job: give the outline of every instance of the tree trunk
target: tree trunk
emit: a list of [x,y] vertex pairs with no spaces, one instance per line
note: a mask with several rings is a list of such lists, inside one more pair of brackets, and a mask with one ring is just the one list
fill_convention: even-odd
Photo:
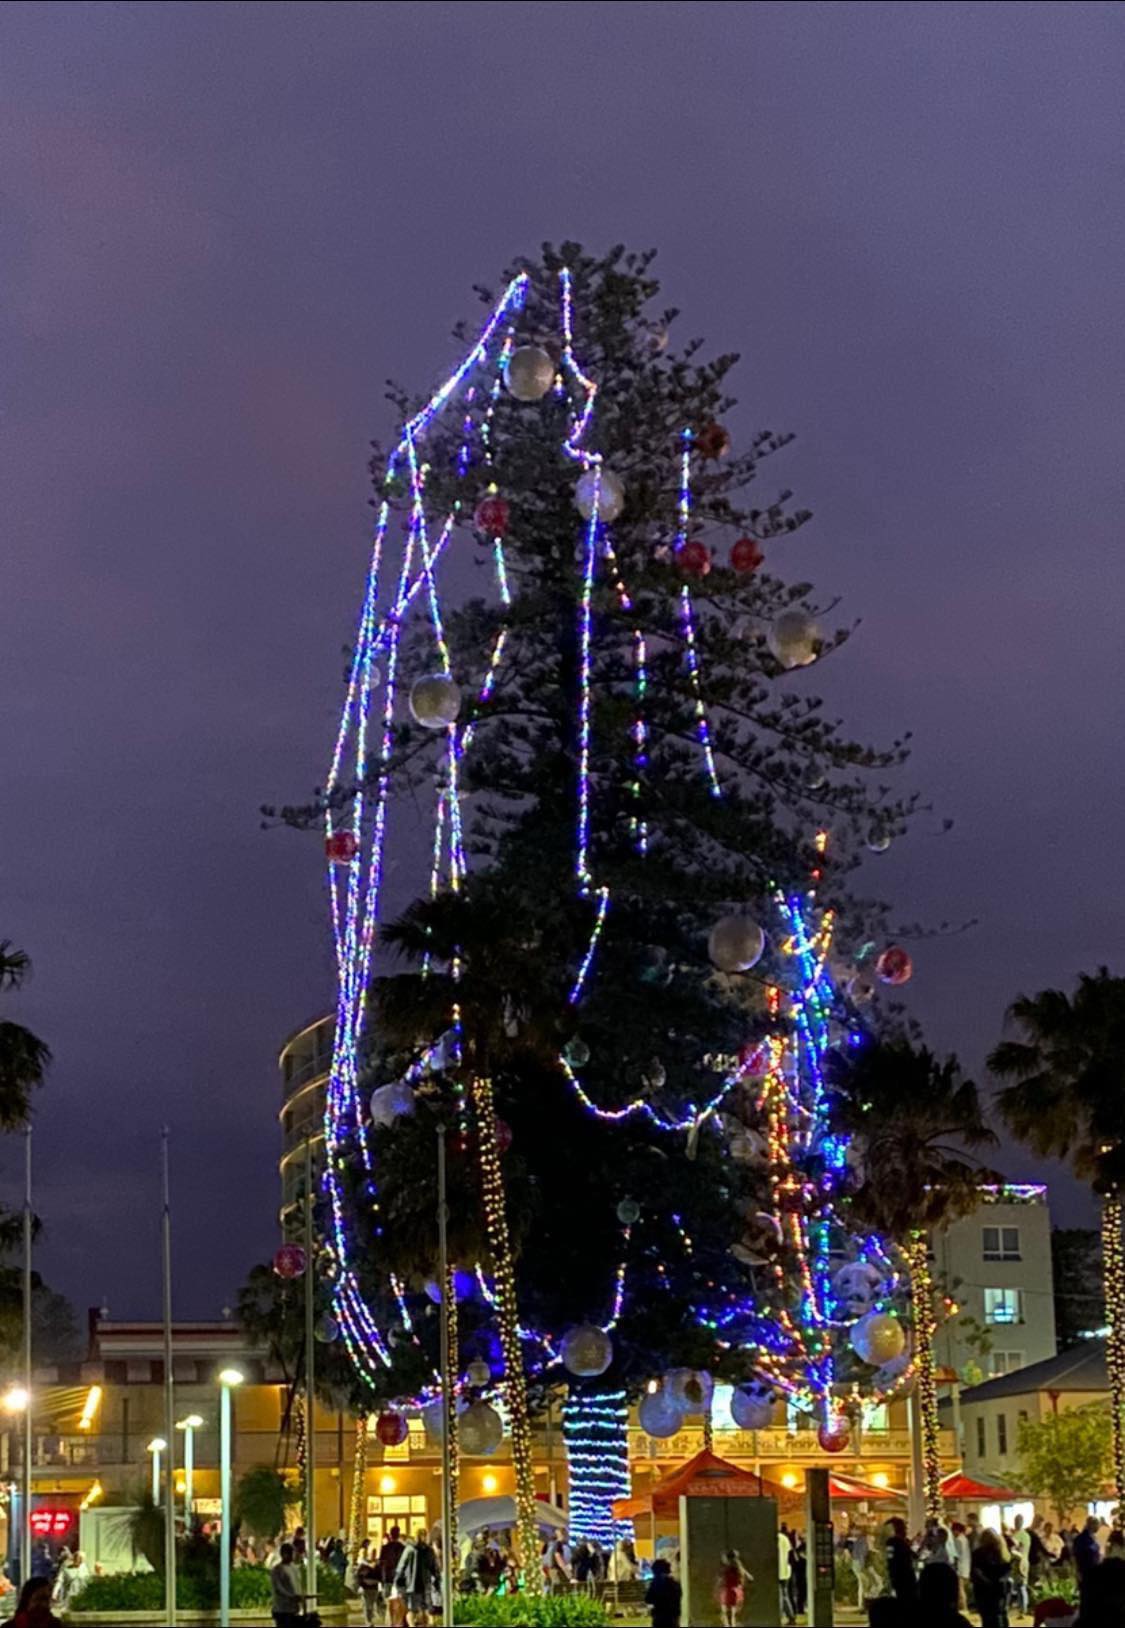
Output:
[[568,1463],[568,1509],[571,1540],[595,1540],[610,1551],[619,1537],[632,1536],[632,1523],[614,1520],[612,1502],[629,1496],[631,1488],[628,1448],[628,1403],[624,1390],[597,1391],[572,1386],[563,1407],[563,1433]]
[[[450,1475],[450,1524],[449,1549],[455,1576],[458,1568],[459,1445],[457,1419],[456,1394],[454,1389],[447,1397],[443,1395],[444,1413],[444,1429],[448,1432]],[[442,1286],[442,1315],[447,1318],[448,1357],[449,1373],[455,1377],[459,1371],[458,1311],[455,1290],[455,1268],[452,1263],[447,1265],[445,1280]]]
[[941,1466],[939,1443],[939,1419],[935,1378],[934,1339],[936,1328],[933,1281],[929,1263],[928,1235],[923,1231],[911,1232],[904,1251],[910,1279],[914,1326],[914,1360],[916,1371],[916,1395],[922,1435],[923,1489],[926,1516],[940,1520],[942,1515]]
[[526,1593],[541,1594],[544,1580],[539,1562],[538,1530],[531,1437],[519,1327],[514,1274],[496,1132],[494,1096],[491,1079],[474,1074],[472,1088],[487,1234],[492,1258],[498,1328],[505,1370],[504,1387],[511,1432],[511,1449],[515,1482],[519,1555]]
[[[295,1458],[301,1486],[304,1490],[306,1483],[305,1472],[306,1452],[305,1412],[304,1397],[302,1392],[296,1392],[293,1403],[293,1411],[295,1426]],[[303,1525],[305,1520],[304,1495],[302,1491],[302,1498],[299,1506]]]
[[1119,1197],[1107,1197],[1103,1203],[1101,1221],[1106,1312],[1109,1331],[1107,1345],[1107,1367],[1111,1396],[1113,1461],[1116,1497],[1119,1504],[1125,1502],[1125,1432],[1123,1428],[1122,1410],[1125,1405],[1125,1287],[1121,1281],[1125,1261],[1123,1254],[1123,1206]]
[[356,1435],[354,1449],[352,1490],[349,1529],[349,1546],[352,1557],[356,1556],[366,1531],[366,1480],[367,1458],[367,1415],[360,1415],[356,1420]]

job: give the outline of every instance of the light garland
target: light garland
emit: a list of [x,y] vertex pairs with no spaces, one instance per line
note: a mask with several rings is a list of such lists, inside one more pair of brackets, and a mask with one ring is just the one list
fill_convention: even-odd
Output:
[[628,1444],[628,1401],[623,1389],[595,1393],[576,1389],[569,1393],[563,1405],[563,1433],[568,1463],[568,1526],[571,1542],[596,1541],[610,1550],[618,1540],[634,1536],[632,1522],[615,1520],[611,1512],[613,1501],[629,1497],[631,1484]]
[[941,1521],[943,1507],[937,1388],[935,1379],[934,1338],[936,1327],[933,1279],[929,1264],[929,1241],[925,1231],[914,1231],[904,1246],[910,1280],[915,1340],[916,1389],[921,1425],[925,1512],[927,1517]]
[[1122,1418],[1122,1409],[1125,1404],[1125,1226],[1125,1215],[1120,1197],[1112,1196],[1103,1201],[1101,1224],[1107,1325],[1109,1330],[1106,1351],[1107,1373],[1110,1385],[1115,1492],[1119,1503],[1125,1504],[1125,1422]]
[[368,1432],[368,1416],[360,1413],[355,1420],[355,1435],[352,1488],[350,1508],[349,1531],[350,1549],[353,1557],[357,1555],[364,1536],[366,1510],[365,1506]]

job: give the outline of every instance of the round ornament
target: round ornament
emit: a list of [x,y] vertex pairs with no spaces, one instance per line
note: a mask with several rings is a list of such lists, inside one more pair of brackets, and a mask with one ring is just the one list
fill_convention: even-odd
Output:
[[302,1276],[306,1270],[307,1260],[305,1250],[298,1244],[285,1244],[276,1251],[272,1263],[275,1274],[283,1279],[291,1280]]
[[495,1121],[495,1136],[497,1151],[502,1157],[510,1149],[513,1139],[513,1133],[509,1124],[498,1117]]
[[667,348],[669,338],[666,326],[658,321],[648,324],[647,333],[647,339],[650,352],[654,355],[662,354]]
[[433,1441],[439,1442],[444,1438],[445,1424],[445,1412],[443,1398],[439,1396],[421,1409],[421,1417],[426,1434]]
[[702,578],[710,573],[712,566],[711,551],[700,539],[691,539],[684,542],[675,553],[675,560],[678,568],[684,575],[698,578]]
[[376,1424],[375,1432],[380,1443],[386,1447],[397,1447],[407,1440],[409,1432],[408,1421],[403,1414],[394,1410],[387,1410],[379,1414]]
[[478,504],[474,512],[473,523],[475,529],[487,538],[503,537],[507,532],[510,520],[510,506],[507,500],[496,494],[490,494],[483,498]]
[[563,1338],[561,1346],[561,1356],[564,1367],[577,1377],[596,1377],[606,1372],[613,1360],[613,1345],[608,1335],[598,1326],[587,1323],[572,1327]]
[[716,460],[724,457],[730,452],[731,440],[729,432],[719,423],[712,421],[701,428],[695,438],[695,449],[704,460]]
[[413,1113],[415,1104],[413,1090],[405,1081],[399,1080],[377,1088],[372,1093],[369,1106],[372,1121],[376,1126],[389,1127],[396,1119]]
[[863,1006],[870,1003],[875,993],[874,985],[864,976],[857,974],[849,979],[846,985],[846,992],[855,1006]]
[[642,1075],[642,1083],[646,1091],[662,1091],[667,1082],[667,1072],[662,1060],[657,1057],[652,1057],[644,1067]]
[[740,574],[751,574],[762,564],[765,556],[755,538],[743,535],[731,547],[730,561],[731,567]]
[[352,832],[344,830],[331,833],[325,840],[325,852],[327,860],[331,863],[350,863],[356,856],[359,850],[358,840]]
[[527,345],[516,348],[510,355],[506,372],[506,382],[509,393],[519,402],[532,402],[542,399],[552,387],[555,377],[555,365],[549,354],[539,346]]
[[827,773],[818,765],[814,764],[809,767],[804,782],[806,791],[813,793],[823,790],[827,784]]
[[887,1313],[871,1312],[853,1326],[850,1333],[850,1342],[857,1355],[864,1361],[876,1367],[880,1367],[900,1356],[905,1348],[905,1332],[898,1319]]
[[314,1334],[317,1341],[323,1344],[331,1344],[339,1338],[340,1328],[336,1318],[329,1314],[324,1314],[318,1319],[314,1329]]
[[503,1438],[503,1424],[500,1414],[488,1402],[476,1401],[468,1406],[459,1418],[459,1443],[461,1452],[468,1457],[489,1456],[498,1448]]
[[881,1283],[881,1275],[875,1266],[866,1262],[850,1262],[841,1267],[834,1273],[831,1286],[833,1295],[851,1311],[868,1308]]
[[444,675],[434,674],[419,679],[412,685],[409,696],[409,709],[414,721],[424,728],[436,730],[450,726],[456,721],[461,706],[461,692],[459,686],[451,679]]
[[817,1432],[817,1441],[823,1451],[833,1454],[845,1451],[849,1445],[850,1433],[846,1420],[836,1419],[830,1424],[821,1424]]
[[599,517],[604,524],[611,524],[619,517],[625,503],[625,490],[623,480],[611,470],[603,466],[600,470],[588,469],[580,477],[576,484],[575,499],[579,512],[588,521],[594,513],[595,500],[597,502]]
[[767,643],[771,653],[782,668],[788,670],[809,665],[816,660],[822,636],[818,623],[807,611],[794,607],[781,612],[775,619],[767,636]]
[[892,839],[891,833],[883,825],[875,824],[870,829],[866,838],[866,846],[869,851],[875,854],[885,853],[891,845]]
[[564,1046],[562,1055],[565,1061],[571,1069],[585,1066],[589,1061],[591,1053],[588,1044],[578,1036],[573,1036]]
[[761,1430],[769,1428],[773,1412],[773,1393],[770,1387],[762,1382],[755,1380],[736,1386],[732,1392],[730,1403],[730,1413],[736,1427],[742,1430]]
[[635,1199],[626,1197],[619,1202],[616,1208],[617,1219],[625,1226],[631,1226],[637,1222],[641,1213],[641,1208]]
[[765,1045],[761,1042],[750,1041],[743,1044],[737,1055],[738,1069],[740,1074],[748,1076],[760,1076],[764,1073],[768,1056]]
[[481,1388],[490,1383],[492,1375],[490,1365],[481,1359],[475,1359],[469,1363],[466,1369],[466,1378],[468,1383],[475,1388]]
[[709,956],[714,966],[726,973],[747,972],[756,965],[764,950],[765,936],[759,924],[750,917],[730,914],[717,922],[710,932],[708,943]]
[[706,1411],[710,1408],[713,1392],[713,1379],[709,1372],[677,1367],[664,1375],[663,1386],[665,1393],[683,1413],[694,1413]]
[[912,976],[913,968],[912,960],[908,952],[900,946],[893,945],[882,951],[875,964],[875,972],[880,981],[891,986],[899,986],[908,982]]
[[638,1416],[640,1425],[648,1436],[658,1439],[666,1439],[676,1435],[682,1426],[683,1420],[681,1411],[662,1389],[643,1395],[639,1405]]

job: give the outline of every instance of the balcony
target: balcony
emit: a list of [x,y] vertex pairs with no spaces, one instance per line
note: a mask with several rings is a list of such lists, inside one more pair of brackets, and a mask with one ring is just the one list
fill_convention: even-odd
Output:
[[[783,1462],[810,1459],[822,1464],[829,1462],[819,1445],[816,1432],[771,1429],[760,1431],[716,1431],[713,1438],[714,1450],[719,1456],[738,1460]],[[634,1462],[646,1459],[683,1461],[701,1451],[704,1445],[703,1428],[686,1428],[670,1438],[655,1441],[635,1426],[629,1431],[629,1451]],[[911,1435],[905,1430],[855,1432],[845,1452],[838,1457],[843,1460],[866,1459],[874,1461],[901,1460],[909,1462],[911,1454]],[[939,1434],[939,1451],[943,1459],[957,1459],[955,1432],[943,1429]]]

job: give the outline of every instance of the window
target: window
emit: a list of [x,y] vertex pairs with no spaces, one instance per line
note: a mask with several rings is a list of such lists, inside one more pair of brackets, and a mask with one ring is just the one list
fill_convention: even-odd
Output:
[[982,1230],[982,1253],[984,1261],[1019,1261],[1021,1257],[1019,1228],[1015,1226],[1011,1227],[986,1226]]
[[997,1377],[1012,1373],[1023,1367],[1025,1358],[1022,1351],[993,1351],[991,1355],[992,1375]]
[[1009,1288],[984,1288],[984,1306],[985,1322],[994,1325],[1013,1325],[1022,1322],[1022,1296],[1020,1290]]
[[978,1416],[976,1423],[977,1447],[977,1456],[983,1459],[986,1455],[987,1451],[986,1434],[986,1427],[985,1420],[982,1416]]
[[403,1537],[420,1527],[428,1527],[427,1510],[427,1501],[424,1495],[373,1495],[367,1497],[367,1537],[377,1551],[385,1540],[392,1526],[398,1526]]
[[862,1406],[861,1418],[862,1430],[864,1434],[871,1432],[886,1432],[889,1428],[889,1418],[887,1405],[883,1403],[876,1403],[864,1402]]
[[997,1416],[997,1436],[998,1452],[1000,1456],[1007,1456],[1007,1423],[1006,1414],[1000,1412]]

